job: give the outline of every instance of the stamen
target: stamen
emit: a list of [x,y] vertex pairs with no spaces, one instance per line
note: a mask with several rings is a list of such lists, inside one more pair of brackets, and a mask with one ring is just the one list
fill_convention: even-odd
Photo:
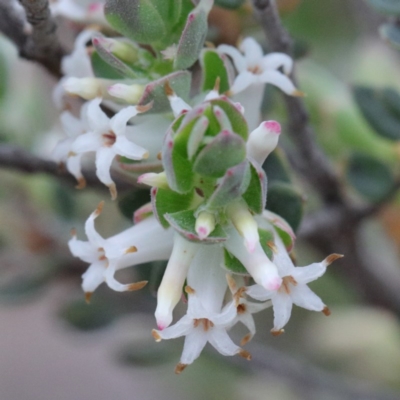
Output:
[[183,372],[183,371],[187,366],[187,364],[178,363],[175,369],[175,373],[179,375],[179,374]]
[[334,253],[325,258],[323,262],[326,266],[328,266],[334,262],[336,260],[344,257],[345,256],[340,254]]
[[322,311],[322,312],[325,316],[329,316],[331,315],[331,311],[330,310],[326,305]]
[[77,236],[77,232],[75,228],[72,228],[70,232],[70,233],[72,237],[76,237]]
[[112,200],[116,200],[117,196],[117,191],[115,183],[113,183],[108,186],[108,187],[110,191],[111,197]]
[[156,342],[161,342],[162,338],[158,332],[154,329],[153,329],[151,333]]
[[195,290],[190,286],[189,285],[185,286],[185,289],[184,289],[186,293],[191,295],[195,294]]
[[272,328],[271,332],[272,336],[276,337],[279,336],[285,332],[284,329],[277,330],[273,330]]
[[82,189],[86,187],[86,181],[84,177],[81,177],[77,179],[78,184],[74,187],[77,189]]
[[101,201],[98,205],[94,213],[94,214],[96,217],[101,214],[102,210],[104,206],[104,201]]
[[145,286],[147,285],[148,281],[139,281],[141,282],[133,283],[128,285],[128,291],[136,291],[141,289]]
[[91,298],[93,294],[93,292],[86,292],[85,295],[85,300],[87,304],[90,304]]
[[249,362],[252,358],[251,354],[247,351],[243,349],[240,349],[240,351],[238,353],[240,356],[248,360]]
[[241,340],[240,345],[243,346],[247,344],[252,338],[252,337],[251,333],[249,333],[245,335]]
[[134,253],[138,251],[136,247],[134,246],[133,246],[129,247],[129,248],[125,250],[125,254]]

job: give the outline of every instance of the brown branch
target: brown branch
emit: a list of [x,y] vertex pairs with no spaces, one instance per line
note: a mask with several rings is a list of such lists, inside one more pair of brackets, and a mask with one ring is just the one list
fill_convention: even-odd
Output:
[[[296,157],[291,157],[297,161],[295,167],[319,193],[326,203],[343,203],[343,199],[341,195],[342,190],[341,185],[330,163],[316,143],[313,130],[309,123],[309,116],[307,111],[301,98],[284,95],[288,117],[288,132],[296,146]],[[292,51],[293,43],[291,37],[281,23],[275,1],[273,0],[253,0],[254,9],[267,38],[271,50],[292,55]],[[293,71],[292,80],[296,83],[295,73]]]
[[[74,177],[66,170],[53,161],[42,159],[17,146],[2,144],[0,147],[0,167],[23,172],[30,174],[35,174],[42,173],[56,177],[71,185],[76,186],[77,183]],[[89,187],[96,188],[109,191],[107,187],[99,181],[94,171],[92,170],[84,170],[83,174]],[[135,183],[131,182],[127,177],[119,173],[118,176],[114,176],[114,180],[119,190],[131,190],[138,187]]]
[[377,390],[369,383],[360,381],[326,371],[312,364],[306,360],[294,357],[275,349],[270,346],[266,346],[255,342],[251,342],[246,346],[252,355],[252,360],[249,362],[238,357],[231,357],[225,361],[235,365],[259,372],[263,370],[281,379],[286,379],[288,384],[296,393],[299,399],[318,399],[326,397],[331,399],[350,400],[394,400],[398,399],[398,393],[388,390]]
[[60,71],[61,59],[64,53],[56,34],[57,26],[53,18],[52,18],[48,0],[19,0],[26,12],[26,16],[28,23],[32,26],[32,31],[25,44],[20,50],[21,56],[28,59],[37,61],[47,68],[53,75],[60,77],[61,75]]

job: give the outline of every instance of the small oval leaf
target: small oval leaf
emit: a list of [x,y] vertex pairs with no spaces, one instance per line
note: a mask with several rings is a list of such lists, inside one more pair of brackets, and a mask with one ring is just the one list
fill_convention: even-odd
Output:
[[380,161],[368,155],[357,153],[353,153],[348,164],[346,174],[347,179],[352,186],[363,196],[370,201],[377,202],[383,199],[393,189],[395,182],[393,174],[387,166]]

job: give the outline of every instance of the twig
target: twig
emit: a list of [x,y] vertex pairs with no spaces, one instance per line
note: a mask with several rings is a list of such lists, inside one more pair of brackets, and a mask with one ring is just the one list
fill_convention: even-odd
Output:
[[[0,167],[11,169],[31,174],[42,173],[60,178],[62,179],[71,185],[76,185],[77,183],[74,177],[66,170],[62,168],[56,163],[52,161],[42,159],[17,146],[2,144],[0,147]],[[100,188],[104,190],[109,190],[98,179],[94,171],[92,170],[85,170],[83,172],[88,186],[95,188]],[[133,189],[138,186],[134,183],[129,181],[130,180],[121,174],[117,177],[113,177],[119,190],[124,190]]]
[[[291,157],[297,161],[295,167],[319,193],[326,203],[343,203],[343,199],[341,195],[341,185],[332,167],[322,151],[316,144],[314,132],[309,123],[309,118],[308,113],[301,98],[284,95],[288,116],[288,132],[296,146],[296,157]],[[254,9],[264,31],[272,51],[282,52],[292,55],[292,49],[293,45],[291,37],[281,23],[276,5],[274,0],[253,0]],[[295,75],[293,72],[292,79],[296,83]]]
[[246,369],[250,368],[258,372],[262,369],[271,373],[282,379],[286,378],[301,399],[321,399],[326,397],[330,399],[343,400],[397,400],[399,395],[391,391],[377,391],[368,383],[346,378],[346,377],[327,372],[311,364],[305,360],[297,359],[271,347],[252,342],[247,346],[252,356],[252,360],[248,362],[239,358],[231,357],[228,362],[241,366],[245,365]]
[[56,34],[57,26],[51,15],[48,0],[19,0],[26,12],[27,21],[31,25],[32,31],[25,44],[20,50],[22,56],[28,59],[38,61],[48,69],[53,75],[60,76],[60,65],[62,56],[64,52],[60,44]]

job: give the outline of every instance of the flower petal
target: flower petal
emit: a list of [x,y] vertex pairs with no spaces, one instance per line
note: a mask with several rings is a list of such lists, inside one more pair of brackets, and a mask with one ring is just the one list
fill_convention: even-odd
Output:
[[264,54],[263,50],[259,43],[255,39],[251,37],[246,37],[241,43],[239,47],[244,54],[247,63],[247,67],[254,67],[260,64]]
[[64,131],[67,135],[69,137],[74,137],[82,133],[83,133],[81,120],[72,115],[69,111],[64,111],[60,116],[60,120]]
[[232,356],[240,352],[240,347],[235,344],[231,339],[224,328],[220,328],[214,327],[209,333],[208,340],[213,347],[221,354],[227,356]]
[[206,332],[203,331],[201,327],[194,329],[188,333],[185,339],[184,346],[180,362],[187,365],[193,363],[194,360],[198,358],[201,352],[205,346],[208,340]]
[[157,331],[157,332],[161,338],[167,340],[176,338],[187,335],[193,328],[193,321],[192,319],[187,317],[188,316],[183,316],[178,322],[173,325],[168,327],[163,330]]
[[254,83],[259,81],[259,76],[255,75],[250,72],[246,70],[243,70],[245,71],[239,73],[239,74],[236,78],[230,90],[234,94],[236,94],[243,91],[248,87]]
[[68,245],[70,250],[73,255],[88,263],[92,263],[98,261],[99,255],[98,249],[89,241],[85,241],[77,240],[76,236],[74,236],[69,240]]
[[269,70],[273,69],[275,70],[281,67],[282,67],[285,74],[289,74],[291,71],[293,67],[293,61],[291,57],[286,54],[282,53],[269,53],[269,54],[263,57],[261,61],[261,64],[263,68],[263,70]]
[[237,314],[236,304],[233,302],[230,303],[225,307],[221,313],[214,316],[210,317],[210,319],[215,325],[222,326],[226,326],[230,324],[235,318]]
[[82,154],[77,154],[79,155],[68,157],[66,163],[67,169],[78,181],[82,179],[83,176],[81,170],[81,160]]
[[286,94],[290,95],[294,94],[297,90],[296,88],[289,78],[283,74],[277,71],[271,70],[267,70],[259,76],[260,81],[272,84],[282,90]]
[[304,267],[296,267],[295,270],[291,273],[294,279],[300,284],[306,284],[317,279],[323,275],[326,271],[326,264],[322,262],[320,263],[314,263]]
[[102,110],[100,107],[102,100],[101,98],[95,98],[89,102],[87,109],[88,122],[91,129],[99,133],[105,133],[110,130],[110,121],[106,114]]
[[236,68],[239,73],[246,70],[247,69],[247,65],[245,57],[241,54],[239,50],[232,46],[223,44],[218,46],[217,51],[218,49],[218,52],[226,54],[230,57],[231,57],[234,63]]
[[82,288],[85,293],[91,293],[95,291],[100,284],[104,282],[104,278],[103,274],[105,270],[106,266],[106,261],[98,261],[90,265],[90,266],[82,276],[83,281],[82,282]]
[[125,136],[119,135],[121,136],[117,136],[116,141],[112,147],[117,154],[124,156],[130,159],[136,160],[140,160],[148,157],[148,151],[140,146],[137,145],[129,140]]
[[282,329],[286,325],[290,318],[293,303],[291,297],[285,293],[277,292],[272,298],[273,309],[274,313],[274,326],[273,330],[278,331]]
[[114,183],[111,177],[110,172],[111,165],[113,160],[115,156],[115,151],[111,148],[106,147],[102,147],[97,150],[96,157],[96,172],[97,176],[101,182],[108,186]]
[[85,233],[93,247],[97,248],[95,249],[104,248],[105,243],[107,241],[96,231],[94,223],[95,220],[99,214],[99,211],[96,209],[89,217],[86,222],[85,225]]
[[125,133],[126,126],[129,120],[138,114],[136,107],[132,106],[130,106],[123,109],[116,114],[110,121],[110,125],[112,130],[117,136],[120,135],[124,135]]
[[297,285],[291,289],[291,296],[293,303],[300,307],[313,311],[322,311],[325,306],[321,299],[310,289],[305,285]]
[[71,146],[71,151],[78,154],[94,151],[97,151],[103,144],[101,137],[97,133],[93,132],[88,132],[78,136],[73,142]]

